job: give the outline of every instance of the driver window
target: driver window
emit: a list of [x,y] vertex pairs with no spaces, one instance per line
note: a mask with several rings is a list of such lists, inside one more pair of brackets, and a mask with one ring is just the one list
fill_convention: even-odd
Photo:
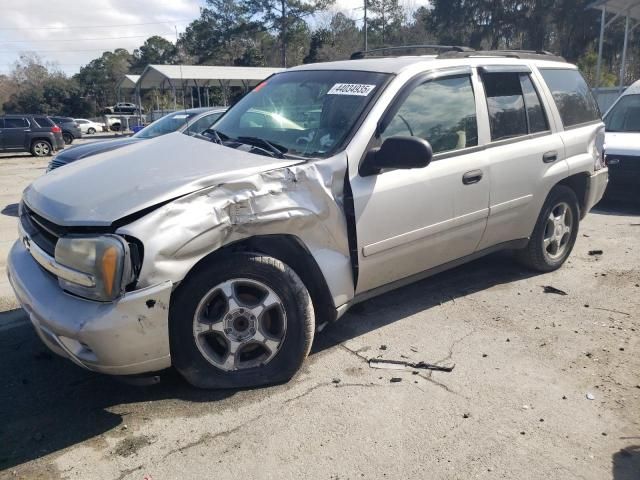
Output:
[[470,77],[465,75],[428,81],[416,87],[405,100],[381,136],[382,140],[394,136],[416,136],[428,141],[431,145],[434,154],[476,146],[478,141],[475,100]]

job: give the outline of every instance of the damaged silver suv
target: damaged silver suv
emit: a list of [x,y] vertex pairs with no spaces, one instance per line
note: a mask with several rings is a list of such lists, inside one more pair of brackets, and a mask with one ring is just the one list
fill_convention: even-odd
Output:
[[41,177],[25,190],[19,213],[20,237],[10,252],[8,272],[17,296],[45,345],[86,369],[117,375],[142,374],[173,366],[193,385],[206,388],[251,386],[286,381],[299,369],[310,349],[314,334],[357,302],[497,250],[513,249],[522,263],[543,273],[559,268],[571,254],[580,221],[603,194],[609,177],[602,158],[604,129],[596,103],[577,68],[552,55],[511,52],[475,52],[460,48],[434,56],[371,57],[292,68],[267,79],[229,110],[215,126],[196,138],[176,133],[93,156]]

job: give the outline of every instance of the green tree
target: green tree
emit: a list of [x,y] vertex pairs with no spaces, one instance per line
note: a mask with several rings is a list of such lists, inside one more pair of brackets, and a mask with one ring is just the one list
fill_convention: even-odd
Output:
[[369,9],[371,16],[369,24],[370,31],[381,47],[392,43],[397,40],[400,35],[400,31],[403,26],[403,21],[405,17],[405,10],[398,0],[368,0]]
[[131,65],[134,60],[133,56],[125,49],[117,49],[112,52],[105,52],[98,58],[93,60],[81,68],[79,73],[75,75],[76,82],[83,87],[83,95],[91,95],[95,100],[100,110],[105,107],[116,103],[117,97],[116,86],[125,74],[129,73]]
[[131,67],[131,73],[141,73],[144,68],[150,64],[171,64],[175,63],[177,52],[176,45],[162,37],[158,36],[153,36],[148,38],[140,48],[134,50]]
[[288,43],[293,43],[301,33],[309,30],[304,19],[334,4],[334,0],[242,0],[242,4],[250,14],[254,22],[259,22],[266,31],[277,33],[280,42],[281,54],[281,65],[287,68],[287,54],[289,50]]

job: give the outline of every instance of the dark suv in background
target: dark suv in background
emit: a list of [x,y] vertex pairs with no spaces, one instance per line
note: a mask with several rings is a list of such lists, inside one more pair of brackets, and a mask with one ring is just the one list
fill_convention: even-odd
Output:
[[66,117],[54,117],[49,118],[62,129],[62,134],[64,141],[65,145],[70,145],[74,139],[81,138],[82,134],[80,127],[76,121],[72,118]]
[[58,150],[63,149],[65,144],[62,133],[62,129],[46,116],[42,115],[29,115],[16,114],[0,116],[0,152],[29,152],[33,155],[39,157],[47,156]]

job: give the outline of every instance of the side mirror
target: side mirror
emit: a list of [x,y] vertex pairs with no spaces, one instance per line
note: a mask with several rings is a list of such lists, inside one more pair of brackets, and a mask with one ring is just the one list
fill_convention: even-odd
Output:
[[388,137],[382,144],[380,148],[373,149],[368,152],[360,166],[359,171],[360,176],[366,176],[377,175],[384,169],[403,169],[422,168],[427,166],[432,160],[433,154],[431,145],[426,140],[416,137],[404,136]]

